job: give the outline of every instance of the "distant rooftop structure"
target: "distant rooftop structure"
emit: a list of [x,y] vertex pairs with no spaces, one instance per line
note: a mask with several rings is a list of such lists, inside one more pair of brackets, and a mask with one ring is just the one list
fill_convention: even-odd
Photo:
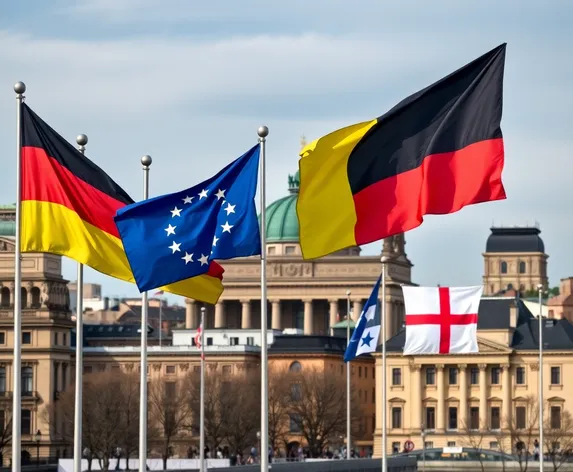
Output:
[[491,227],[491,233],[486,242],[486,253],[545,253],[545,249],[543,241],[540,236],[541,231],[538,224],[533,226]]

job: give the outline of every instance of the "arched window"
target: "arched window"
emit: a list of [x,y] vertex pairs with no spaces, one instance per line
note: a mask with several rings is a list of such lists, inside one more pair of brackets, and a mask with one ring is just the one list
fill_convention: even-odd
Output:
[[27,294],[27,290],[25,287],[21,287],[21,308],[25,309],[26,307],[27,309],[27,303],[28,299]]
[[0,306],[5,307],[9,307],[10,305],[10,289],[7,287],[2,287],[1,291],[0,300]]
[[29,396],[32,394],[33,388],[33,372],[32,367],[28,366],[22,368],[22,395]]
[[501,261],[500,266],[500,270],[501,274],[507,274],[508,266],[506,261]]
[[41,295],[40,288],[36,287],[32,287],[31,292],[31,307],[34,308],[39,308],[41,304]]
[[301,371],[302,370],[302,366],[301,365],[298,361],[293,361],[295,362],[292,362],[289,368],[289,371],[295,373],[297,373]]
[[521,274],[525,274],[526,272],[526,263],[524,261],[520,261],[519,266],[519,273]]

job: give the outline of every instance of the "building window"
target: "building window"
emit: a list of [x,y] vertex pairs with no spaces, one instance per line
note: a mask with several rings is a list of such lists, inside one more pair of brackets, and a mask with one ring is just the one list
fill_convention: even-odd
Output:
[[84,365],[83,372],[85,374],[91,374],[93,371],[93,367],[89,365],[85,366]]
[[507,267],[507,262],[503,261],[500,264],[500,270],[501,274],[507,274],[508,266]]
[[276,253],[276,247],[272,246],[269,246],[267,249],[267,254],[270,255],[275,255]]
[[291,255],[295,254],[295,247],[293,246],[286,246],[285,249],[285,254],[287,255]]
[[32,287],[31,292],[31,299],[32,297],[31,306],[33,308],[39,308],[41,304],[41,295],[40,288],[36,287]]
[[400,452],[401,443],[399,442],[393,442],[392,444],[392,448],[393,454],[396,454]]
[[372,391],[372,403],[375,403],[375,388],[373,388]]
[[435,408],[433,407],[426,407],[426,417],[425,428],[428,430],[434,430],[435,428]]
[[394,429],[398,429],[402,428],[402,409],[399,407],[393,407],[392,410],[392,428]]
[[167,365],[166,368],[166,374],[175,374],[176,372],[176,366],[172,365]]
[[54,362],[53,367],[53,395],[54,401],[57,397],[57,393],[59,392],[59,364],[58,362]]
[[497,450],[499,447],[499,443],[496,441],[491,441],[489,444],[490,451],[491,450]]
[[62,335],[63,339],[62,344],[63,346],[67,346],[67,333],[63,333]]
[[491,384],[494,385],[499,385],[500,383],[501,370],[500,367],[492,367],[491,372]]
[[449,385],[457,385],[458,383],[458,369],[456,368],[449,368]]
[[59,343],[59,334],[58,332],[54,332],[54,344],[56,347]]
[[435,368],[433,367],[427,367],[426,370],[426,385],[435,385]]
[[2,345],[6,344],[6,337],[5,332],[0,332],[0,345]]
[[22,409],[21,412],[21,433],[24,435],[30,435],[31,433],[31,410],[26,409]]
[[517,367],[516,370],[516,384],[519,385],[525,385],[525,368],[523,367]]
[[302,369],[301,363],[297,361],[293,361],[295,362],[292,362],[289,368],[289,371],[295,373],[297,373],[301,371]]
[[300,416],[297,414],[290,414],[290,428],[289,428],[291,433],[299,433],[301,432],[300,423]]
[[362,375],[362,368],[360,365],[358,368],[358,375],[361,379]]
[[65,391],[67,386],[67,371],[68,365],[66,364],[62,364],[62,391]]
[[458,411],[457,407],[449,407],[448,412],[448,429],[451,430],[456,430],[458,427],[458,414],[457,416]]
[[206,345],[211,346],[213,345],[213,339],[212,337],[208,337],[207,340],[207,341]]
[[23,332],[22,335],[22,344],[28,345],[31,344],[31,332]]
[[3,395],[6,391],[6,368],[4,367],[0,367],[0,395]]
[[479,369],[476,367],[472,367],[470,370],[470,384],[473,385],[478,385],[479,383]]
[[33,372],[32,367],[27,366],[22,368],[22,396],[31,396],[33,389]]
[[231,337],[230,340],[230,344],[231,346],[235,346],[239,345],[239,337]]
[[225,365],[222,367],[222,371],[223,375],[230,375],[231,373],[231,367],[233,367],[229,365]]
[[560,375],[560,367],[556,366],[552,366],[551,369],[551,384],[554,385],[559,385],[561,384]]
[[470,410],[470,429],[473,430],[479,430],[479,407],[471,407]]
[[491,415],[490,421],[491,429],[494,430],[499,430],[500,428],[500,408],[498,407],[493,407],[491,408],[490,417]]
[[551,406],[550,411],[550,424],[552,429],[560,429],[561,427],[561,408],[558,406]]
[[521,274],[525,274],[526,272],[526,263],[524,261],[520,261],[519,266],[519,273]]
[[447,443],[447,447],[456,447],[456,442],[454,441],[448,441]]
[[300,401],[302,398],[301,388],[301,384],[297,383],[293,383],[292,385],[291,383],[291,400],[294,401]]
[[522,406],[518,406],[515,411],[516,415],[516,428],[519,429],[525,429],[526,427],[526,407]]
[[424,448],[427,449],[432,449],[434,448],[434,444],[433,441],[425,441],[424,444]]
[[200,365],[196,365],[193,367],[194,373],[200,373],[201,369]]
[[255,342],[254,341],[254,337],[250,336],[252,337],[247,337],[246,340],[246,344],[249,346],[254,346]]
[[402,384],[401,377],[401,369],[399,368],[393,368],[392,371],[392,385],[397,386],[401,385]]

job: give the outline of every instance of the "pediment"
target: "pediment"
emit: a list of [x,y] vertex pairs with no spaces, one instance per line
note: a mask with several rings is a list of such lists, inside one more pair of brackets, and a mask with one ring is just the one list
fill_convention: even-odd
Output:
[[9,252],[13,253],[15,250],[15,241],[13,238],[5,237],[0,237],[0,252]]
[[403,398],[395,397],[394,397],[387,401],[389,401],[389,403],[405,403],[405,401]]
[[471,397],[470,396],[469,401],[479,401],[479,398],[475,397]]
[[459,402],[459,398],[454,397],[450,397],[446,399],[446,402]]
[[491,340],[482,338],[478,336],[478,349],[480,353],[490,353],[505,354],[509,354],[513,351],[511,349],[504,345]]
[[489,401],[495,401],[499,402],[503,400],[502,399],[498,397],[494,396],[488,398]]
[[545,401],[550,402],[563,402],[566,400],[561,397],[555,396],[549,398]]
[[425,402],[437,402],[437,399],[433,397],[428,397],[422,400]]
[[517,396],[519,397],[515,397],[514,396],[513,401],[518,402],[525,402],[529,400],[526,397],[522,396]]

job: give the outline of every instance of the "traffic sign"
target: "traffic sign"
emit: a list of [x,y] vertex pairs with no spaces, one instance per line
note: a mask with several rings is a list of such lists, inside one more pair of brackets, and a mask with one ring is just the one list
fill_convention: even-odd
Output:
[[404,448],[406,452],[411,452],[414,448],[414,443],[410,440],[408,440],[404,442]]

